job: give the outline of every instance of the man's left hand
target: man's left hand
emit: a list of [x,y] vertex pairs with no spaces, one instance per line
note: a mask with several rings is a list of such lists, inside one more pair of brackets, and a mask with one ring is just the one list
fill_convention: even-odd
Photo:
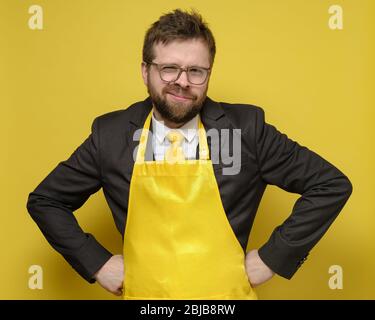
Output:
[[258,254],[258,250],[250,250],[246,255],[245,260],[245,266],[248,278],[250,283],[252,287],[255,287],[262,284],[267,281],[273,277],[275,273],[262,261]]

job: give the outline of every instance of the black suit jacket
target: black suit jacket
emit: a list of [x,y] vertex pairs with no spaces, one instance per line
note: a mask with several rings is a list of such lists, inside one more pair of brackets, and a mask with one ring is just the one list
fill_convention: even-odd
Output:
[[[215,176],[218,184],[222,201],[230,224],[245,252],[250,231],[261,199],[267,184],[276,185],[289,192],[302,194],[296,202],[288,219],[274,230],[269,239],[259,250],[260,258],[275,272],[289,280],[305,260],[309,252],[327,230],[343,207],[352,192],[352,185],[346,176],[334,166],[312,151],[292,140],[265,121],[264,111],[259,106],[219,103],[207,98],[201,111],[201,118],[207,132],[210,128],[220,129],[241,129],[241,164],[238,175],[223,175],[223,168],[232,166],[222,157],[213,159]],[[128,203],[129,188],[134,163],[133,152],[139,141],[133,139],[136,130],[141,129],[148,114],[153,107],[149,97],[146,100],[133,104],[129,108],[108,113],[98,117],[93,121],[91,134],[73,153],[66,161],[60,162],[54,170],[30,193],[27,204],[27,209],[49,242],[70,264],[80,275],[90,282],[94,282],[93,276],[112,255],[90,234],[86,233],[81,229],[72,213],[83,205],[90,195],[102,188],[119,232],[123,234],[125,226]],[[220,146],[221,141],[217,141],[213,138],[208,140],[209,148],[214,142]]]

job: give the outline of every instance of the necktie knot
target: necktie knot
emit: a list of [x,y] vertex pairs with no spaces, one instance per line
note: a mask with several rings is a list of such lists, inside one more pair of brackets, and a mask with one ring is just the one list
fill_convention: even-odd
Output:
[[185,158],[181,145],[183,141],[184,137],[179,131],[170,131],[166,136],[170,143],[171,143],[170,147],[166,150],[165,155],[165,160],[166,160],[171,163],[180,162],[185,160]]
[[183,141],[184,136],[178,131],[169,131],[167,135],[166,136],[170,143],[175,145],[180,146]]

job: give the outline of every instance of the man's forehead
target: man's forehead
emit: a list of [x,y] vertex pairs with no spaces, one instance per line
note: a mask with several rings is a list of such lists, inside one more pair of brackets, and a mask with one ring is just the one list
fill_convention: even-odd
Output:
[[194,65],[198,64],[208,66],[210,59],[210,55],[208,47],[206,43],[201,39],[191,39],[183,40],[177,39],[179,40],[173,40],[165,44],[161,42],[155,43],[153,49],[155,58],[158,62],[167,63],[173,63],[190,65]]

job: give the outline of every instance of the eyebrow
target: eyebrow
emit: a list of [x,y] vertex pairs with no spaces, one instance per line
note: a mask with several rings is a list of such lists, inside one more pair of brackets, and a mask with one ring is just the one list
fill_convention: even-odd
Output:
[[164,65],[171,65],[181,67],[190,68],[194,67],[206,69],[210,69],[210,67],[205,67],[197,65],[196,65],[180,66],[179,64],[175,63],[171,63],[165,62],[167,63],[161,62],[157,64]]

